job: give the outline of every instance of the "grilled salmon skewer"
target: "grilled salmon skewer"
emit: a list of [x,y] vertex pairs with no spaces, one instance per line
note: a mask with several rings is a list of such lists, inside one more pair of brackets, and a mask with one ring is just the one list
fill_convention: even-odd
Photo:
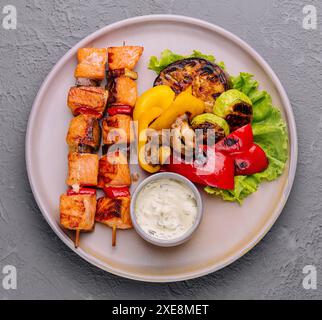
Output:
[[102,121],[103,150],[105,154],[101,158],[99,162],[99,168],[98,187],[103,188],[106,195],[98,200],[95,218],[97,222],[103,223],[112,228],[112,245],[115,246],[116,242],[116,230],[133,228],[130,216],[130,193],[128,188],[131,183],[131,179],[129,167],[127,160],[127,147],[134,139],[133,130],[131,130],[132,120],[131,116],[137,97],[137,86],[135,81],[137,78],[137,73],[133,70],[143,52],[143,47],[135,46],[121,46],[107,48],[108,59],[107,88],[109,92],[107,113],[110,115]]
[[80,231],[92,231],[94,227],[95,214],[96,210],[96,189],[87,189],[83,188],[76,192],[72,190],[68,190],[65,194],[61,195],[60,200],[60,221],[61,225],[67,229],[76,231],[75,244],[76,249],[79,244],[79,237]]
[[67,104],[72,113],[75,117],[70,121],[69,129],[66,137],[66,141],[69,147],[68,162],[68,172],[66,184],[71,187],[67,192],[60,197],[60,221],[62,226],[68,229],[76,231],[75,244],[78,248],[80,231],[92,231],[94,227],[96,208],[96,190],[88,187],[96,187],[98,183],[98,177],[99,157],[95,152],[99,150],[101,135],[101,131],[98,120],[102,117],[105,110],[108,98],[108,91],[104,88],[98,86],[105,77],[107,57],[107,48],[80,48],[77,54],[78,64],[75,70],[76,86],[70,88],[67,100]]

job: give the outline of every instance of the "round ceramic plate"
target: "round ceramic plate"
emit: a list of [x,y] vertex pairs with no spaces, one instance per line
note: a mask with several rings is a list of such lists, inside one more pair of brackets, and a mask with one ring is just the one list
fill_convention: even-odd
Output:
[[[267,63],[251,48],[240,39],[221,28],[206,22],[187,17],[170,15],[154,15],[133,18],[107,26],[85,38],[63,56],[50,73],[44,82],[37,96],[30,115],[26,139],[26,161],[30,183],[36,200],[45,218],[55,232],[65,244],[87,261],[109,272],[125,277],[140,280],[156,282],[167,282],[195,278],[215,271],[231,263],[246,253],[266,234],[282,211],[293,183],[297,160],[297,139],[294,118],[288,98],[279,80]],[[279,106],[288,125],[290,149],[289,161],[283,175],[274,182],[262,183],[258,191],[247,198],[242,205],[225,202],[202,192],[205,209],[204,217],[199,228],[190,241],[180,246],[172,248],[158,248],[144,241],[134,230],[118,231],[116,248],[111,246],[111,229],[98,223],[94,232],[81,234],[80,248],[74,250],[73,235],[59,226],[59,197],[66,189],[65,180],[67,172],[67,148],[65,138],[72,115],[66,105],[66,99],[69,88],[75,81],[73,75],[76,64],[76,52],[79,47],[102,47],[122,45],[124,40],[126,44],[144,46],[144,52],[136,69],[139,75],[138,84],[139,94],[151,87],[156,74],[146,68],[150,55],[158,55],[166,48],[182,54],[190,54],[194,48],[208,54],[213,54],[219,61],[224,60],[229,73],[234,75],[244,70],[255,75],[261,86],[271,94],[275,105]],[[146,176],[137,166],[141,179]],[[137,183],[133,183],[132,189],[136,187]]]

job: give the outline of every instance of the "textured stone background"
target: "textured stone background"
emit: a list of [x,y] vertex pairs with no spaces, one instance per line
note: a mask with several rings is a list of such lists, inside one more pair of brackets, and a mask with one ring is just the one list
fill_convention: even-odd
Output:
[[[140,298],[144,299],[175,298],[233,299],[238,298],[322,298],[322,286],[319,275],[322,270],[322,175],[321,171],[322,149],[322,119],[321,112],[322,90],[321,71],[322,49],[322,25],[316,30],[307,31],[302,28],[302,9],[305,4],[316,4],[318,13],[322,12],[322,5],[315,1],[251,0],[247,1],[175,0],[133,1],[129,0],[108,1],[73,0],[37,1],[0,0],[0,8],[7,4],[16,5],[18,13],[18,29],[9,31],[0,28],[0,219],[0,271],[5,264],[14,264],[18,270],[18,287],[16,291],[5,291],[0,287],[0,298],[67,298]],[[43,218],[33,198],[26,175],[24,153],[24,140],[28,116],[35,96],[44,78],[63,54],[85,36],[110,23],[133,16],[158,13],[180,14],[203,19],[221,26],[243,38],[264,57],[276,72],[289,94],[296,118],[299,138],[299,160],[296,180],[291,195],[282,215],[267,236],[250,252],[238,261],[223,270],[196,280],[171,284],[146,284],[116,277],[91,266],[68,249],[54,234]],[[302,287],[302,267],[307,264],[315,264],[318,269],[318,290],[305,291]]]

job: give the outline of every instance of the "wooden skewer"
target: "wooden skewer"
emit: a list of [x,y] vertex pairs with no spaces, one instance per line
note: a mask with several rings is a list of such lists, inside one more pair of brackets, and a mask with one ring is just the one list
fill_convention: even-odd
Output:
[[117,229],[115,225],[114,224],[112,231],[112,246],[115,246],[116,244],[116,231]]
[[79,245],[80,231],[81,230],[76,230],[75,243],[75,247],[76,249]]

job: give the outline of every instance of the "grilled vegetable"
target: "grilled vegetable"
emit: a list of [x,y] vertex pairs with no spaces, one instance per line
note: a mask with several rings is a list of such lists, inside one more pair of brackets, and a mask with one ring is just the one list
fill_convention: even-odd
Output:
[[106,107],[108,96],[108,91],[103,88],[99,87],[86,87],[83,86],[79,87],[71,87],[68,96],[67,103],[72,112],[74,116],[80,113],[91,113],[97,117],[101,117]]
[[111,198],[128,197],[130,196],[130,192],[129,187],[125,186],[127,187],[105,187],[103,188],[104,192],[105,193],[107,197]]
[[81,186],[97,186],[98,170],[98,166],[99,160],[97,154],[79,153],[75,152],[71,152],[68,156],[68,176],[66,180],[66,184],[73,187],[73,189],[77,189]]
[[225,120],[211,113],[204,113],[193,118],[191,122],[192,128],[196,130],[197,129],[202,130],[202,139],[201,143],[213,144],[219,141],[229,134],[229,126]]
[[196,161],[186,162],[180,157],[173,155],[170,160],[170,163],[164,166],[164,169],[167,171],[174,172],[183,175],[191,181],[198,184],[216,187],[229,190],[234,188],[234,163],[232,159],[228,156],[220,152],[215,152],[215,150],[210,148],[208,151],[205,146],[204,146],[207,151],[207,156],[204,163],[199,165],[197,159]]
[[132,228],[132,224],[130,214],[130,197],[119,197],[114,199],[106,197],[100,197],[97,202],[97,207],[95,217],[95,221],[105,224],[113,228],[115,227],[119,229],[127,229]]
[[94,151],[98,150],[100,142],[100,127],[97,119],[93,116],[81,114],[72,119],[70,123],[69,128],[66,139],[67,144],[69,145],[70,151],[75,151],[82,152],[90,150]]
[[133,130],[131,130],[131,122],[132,118],[128,115],[122,114],[117,114],[108,117],[102,121],[103,139],[103,144],[125,143],[129,144],[134,140],[133,134]]
[[111,70],[126,68],[130,70],[134,69],[134,68],[137,63],[143,52],[143,47],[137,46],[120,46],[118,47],[109,47],[108,50],[108,69]]
[[249,123],[251,123],[253,115],[252,103],[250,99],[243,93],[235,89],[232,89],[227,91],[220,95],[216,101],[213,110],[214,113],[220,117],[224,118],[227,122],[230,128],[230,131],[233,131]]
[[226,137],[215,145],[216,151],[221,152],[227,154],[231,154],[237,152],[242,152],[246,151],[253,145],[254,141],[252,126],[249,124],[231,133]]
[[99,162],[99,166],[98,187],[101,188],[112,186],[128,186],[131,184],[131,180],[129,166],[127,162],[126,154],[120,151],[113,152],[106,152],[108,153],[100,158]]
[[75,78],[85,78],[97,80],[103,80],[105,76],[105,67],[107,60],[107,48],[80,48],[77,53],[78,64],[75,70]]
[[160,170],[160,165],[155,165],[150,163],[148,155],[147,143],[148,137],[148,127],[151,122],[161,115],[163,109],[156,107],[152,107],[148,112],[142,113],[138,120],[138,135],[139,139],[138,144],[138,158],[141,168],[150,173],[154,173]]
[[188,90],[180,93],[176,98],[172,104],[165,110],[162,113],[149,127],[156,130],[167,129],[171,127],[171,126],[179,116],[183,115],[186,113],[191,117],[193,117],[204,112],[205,105],[203,101],[199,99],[194,96]]
[[140,116],[144,113],[149,111],[153,107],[158,107],[162,109],[162,110],[166,110],[173,102],[175,97],[175,92],[168,86],[164,85],[160,85],[155,87],[151,88],[146,91],[137,99],[134,110],[133,115],[133,120],[138,120]]
[[205,102],[207,112],[211,112],[216,98],[223,92],[229,89],[228,78],[225,72],[216,64],[201,58],[187,58],[175,62],[169,65],[160,72],[154,83],[155,86],[160,85],[167,85],[171,87],[173,91],[177,94],[185,90],[190,86],[192,87],[192,94]]
[[235,164],[235,175],[249,175],[263,171],[267,168],[269,163],[265,153],[261,147],[255,144],[254,143],[249,150],[242,152],[234,154],[233,157]]
[[132,115],[133,109],[132,107],[125,105],[110,105],[112,106],[108,108],[108,114],[111,116],[119,114],[123,114]]
[[60,222],[62,226],[68,229],[73,230],[78,230],[89,231],[93,229],[94,225],[94,220],[96,208],[96,194],[79,194],[71,195],[63,194],[60,198]]
[[111,95],[110,95],[109,99],[109,103],[113,104],[122,105],[127,105],[133,107],[134,107],[137,97],[137,86],[135,81],[125,76],[121,76],[119,77],[108,77],[107,81],[107,87]]
[[188,116],[185,114],[176,119],[176,121],[172,124],[171,129],[171,135],[170,139],[173,150],[177,155],[184,155],[185,160],[192,158],[194,154],[195,142],[195,132],[190,126],[188,122]]

